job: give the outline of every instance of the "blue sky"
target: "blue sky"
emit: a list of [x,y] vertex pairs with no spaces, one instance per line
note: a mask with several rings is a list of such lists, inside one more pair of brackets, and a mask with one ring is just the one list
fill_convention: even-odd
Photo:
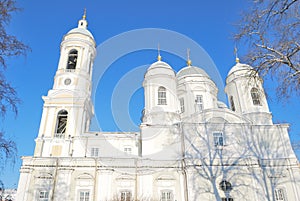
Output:
[[[11,59],[6,74],[8,79],[16,89],[22,102],[19,106],[19,113],[17,117],[9,113],[4,121],[0,122],[1,129],[5,131],[6,135],[14,139],[18,146],[18,156],[28,156],[33,155],[34,147],[34,140],[38,133],[43,104],[41,96],[46,95],[48,90],[51,89],[59,58],[59,48],[63,35],[76,26],[83,13],[83,9],[87,7],[87,19],[89,23],[89,29],[93,34],[98,45],[117,35],[134,29],[155,28],[170,30],[184,35],[195,41],[208,53],[215,64],[222,78],[223,84],[230,68],[235,64],[233,51],[235,44],[232,39],[235,29],[234,24],[238,21],[240,13],[248,7],[247,2],[238,0],[219,1],[215,0],[211,1],[196,0],[182,1],[163,1],[159,0],[145,1],[130,0],[126,1],[117,0],[107,1],[51,0],[53,1],[18,1],[18,6],[23,8],[22,12],[14,14],[8,30],[32,48],[26,57]],[[109,131],[120,130],[115,123],[111,110],[111,97],[114,89],[119,80],[127,73],[139,66],[149,65],[155,61],[157,53],[155,50],[145,50],[130,53],[118,59],[110,66],[97,87],[97,97],[95,105],[98,120],[102,130]],[[278,101],[275,96],[275,85],[276,81],[269,78],[265,82],[265,89],[268,93],[270,109],[273,115],[274,122],[286,122],[291,124],[290,134],[293,139],[299,138],[300,126],[298,122],[300,111],[298,104],[299,98],[292,97],[289,101],[282,100]],[[129,112],[133,121],[138,124],[143,106],[142,91],[140,87],[130,99]],[[1,173],[0,177],[7,187],[16,187],[18,179],[21,160],[17,160],[15,167],[7,166],[7,170]],[[185,66],[185,61],[181,58],[164,51],[162,51],[163,60],[167,62],[177,71]],[[238,44],[240,58],[247,51],[242,44]],[[191,52],[191,58],[195,61],[197,56]],[[202,64],[192,63],[197,66]],[[164,41],[156,41],[160,44]]]

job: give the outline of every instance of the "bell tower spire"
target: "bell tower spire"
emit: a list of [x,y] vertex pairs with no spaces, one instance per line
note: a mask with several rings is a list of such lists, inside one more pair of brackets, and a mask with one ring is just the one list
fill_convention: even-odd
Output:
[[87,29],[88,23],[86,19],[86,7],[84,10],[84,13],[81,20],[78,21],[78,28],[82,28]]

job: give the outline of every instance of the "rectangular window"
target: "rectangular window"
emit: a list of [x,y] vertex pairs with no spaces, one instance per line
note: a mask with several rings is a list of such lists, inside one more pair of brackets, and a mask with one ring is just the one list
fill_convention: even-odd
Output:
[[132,148],[130,147],[124,147],[124,152],[127,154],[131,154],[132,152]]
[[221,198],[222,201],[233,201],[233,198]]
[[251,94],[252,100],[254,105],[261,105],[261,100],[260,102],[261,97],[260,99],[260,93],[258,89],[256,88],[252,88],[251,90]]
[[199,110],[199,111],[203,110],[203,96],[201,95],[196,95],[196,100],[195,101],[197,106]]
[[214,146],[217,146],[215,147],[220,146],[224,146],[224,142],[223,133],[221,132],[214,132],[213,134]]
[[79,197],[80,195],[79,200],[80,201],[89,201],[90,199],[89,200],[90,196],[90,192],[88,191],[80,191]]
[[158,92],[158,105],[167,105],[166,94],[166,89],[163,87],[159,87]]
[[232,111],[235,111],[235,106],[233,98],[233,96],[230,96],[230,103]]
[[91,149],[91,157],[98,157],[99,155],[99,148],[94,148],[96,147],[92,148]]
[[276,201],[285,201],[285,196],[284,189],[280,188],[278,188],[274,190],[275,198]]
[[161,201],[172,201],[173,199],[173,195],[172,191],[168,190],[163,190],[165,191],[161,191]]
[[39,201],[48,201],[49,199],[49,191],[40,191],[39,194]]
[[181,98],[179,99],[180,101],[180,109],[181,113],[185,112],[184,99],[185,98]]
[[121,201],[131,201],[131,191],[121,191]]

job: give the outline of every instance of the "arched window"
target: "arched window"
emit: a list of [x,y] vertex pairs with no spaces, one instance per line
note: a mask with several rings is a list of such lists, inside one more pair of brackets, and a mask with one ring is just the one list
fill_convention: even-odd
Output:
[[254,105],[261,105],[260,96],[259,90],[256,88],[252,88],[251,90],[251,94],[252,100]]
[[73,49],[73,50],[70,51],[68,57],[67,69],[76,69],[77,60],[78,56],[78,51]]
[[232,111],[233,111],[237,110],[235,108],[234,99],[233,101],[233,96],[230,96],[230,103]]
[[161,87],[158,88],[158,105],[167,105],[166,96],[166,88],[161,86]]
[[67,121],[68,113],[66,110],[62,110],[58,112],[57,119],[57,123],[55,135],[56,138],[63,138],[65,134],[66,130]]

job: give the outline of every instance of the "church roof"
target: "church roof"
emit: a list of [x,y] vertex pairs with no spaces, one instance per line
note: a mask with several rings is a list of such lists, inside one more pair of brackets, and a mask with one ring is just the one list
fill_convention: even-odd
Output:
[[246,64],[243,64],[238,62],[237,64],[236,62],[236,65],[232,67],[230,71],[229,71],[227,76],[228,76],[234,73],[239,74],[243,74],[247,73],[251,70],[252,70],[254,69],[250,66]]
[[202,76],[209,77],[209,75],[202,69],[198,67],[194,66],[188,66],[183,68],[176,74],[177,78],[188,76],[194,75],[198,76]]
[[171,66],[165,62],[161,61],[158,61],[150,65],[150,68],[149,66],[148,70],[156,68],[165,68],[173,70]]
[[94,38],[90,31],[85,28],[80,27],[76,27],[78,28],[75,28],[69,31],[67,34],[70,34],[77,33],[81,34],[91,37],[93,40]]

